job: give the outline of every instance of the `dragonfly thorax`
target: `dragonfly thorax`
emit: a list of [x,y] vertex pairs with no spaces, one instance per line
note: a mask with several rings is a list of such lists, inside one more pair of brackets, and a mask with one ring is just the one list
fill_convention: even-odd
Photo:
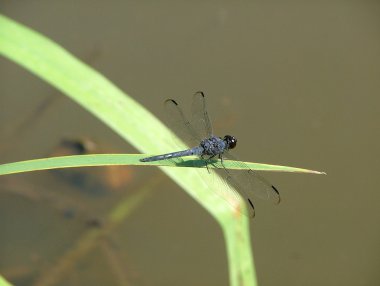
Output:
[[234,136],[227,135],[223,138],[212,136],[210,137],[201,141],[200,146],[203,150],[203,155],[214,156],[221,154],[222,154],[227,150],[232,149],[236,146],[237,140]]
[[200,146],[203,150],[202,155],[213,156],[215,156],[221,154],[228,148],[225,141],[222,138],[214,136],[210,136],[212,137],[205,139],[201,141]]

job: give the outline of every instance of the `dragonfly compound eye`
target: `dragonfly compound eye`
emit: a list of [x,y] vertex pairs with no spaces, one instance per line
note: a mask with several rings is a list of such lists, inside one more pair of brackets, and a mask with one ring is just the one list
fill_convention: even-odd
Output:
[[237,141],[237,140],[234,136],[228,135],[226,135],[223,140],[227,143],[228,149],[232,149],[236,147]]

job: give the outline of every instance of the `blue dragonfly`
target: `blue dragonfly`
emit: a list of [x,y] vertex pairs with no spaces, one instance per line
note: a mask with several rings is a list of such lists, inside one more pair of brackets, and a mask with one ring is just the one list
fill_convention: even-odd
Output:
[[[277,204],[280,202],[280,195],[278,190],[256,171],[249,168],[244,162],[238,161],[235,157],[230,154],[230,150],[235,148],[237,144],[237,140],[234,136],[228,135],[222,137],[214,136],[210,119],[208,115],[204,93],[200,91],[194,94],[193,99],[191,121],[186,118],[179,105],[175,100],[171,99],[166,100],[164,104],[172,129],[188,146],[195,146],[189,149],[145,158],[141,159],[142,162],[147,162],[163,160],[167,160],[189,156],[197,156],[203,161],[207,171],[204,176],[206,183],[211,182],[221,184],[217,189],[220,195],[228,201],[234,210],[250,217],[254,217],[255,211],[253,200],[253,196],[266,200],[270,199]],[[247,208],[242,208],[228,200],[231,194],[239,198],[243,198],[247,205]],[[225,159],[234,161],[234,166],[243,170],[227,169],[223,163]],[[219,163],[218,166],[214,163],[216,158]],[[209,168],[210,164],[217,168]]]

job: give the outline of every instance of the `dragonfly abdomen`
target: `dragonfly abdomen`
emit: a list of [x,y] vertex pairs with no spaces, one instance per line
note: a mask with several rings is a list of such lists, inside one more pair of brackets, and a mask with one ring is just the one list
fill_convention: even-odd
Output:
[[159,155],[140,159],[141,162],[149,162],[163,160],[181,157],[195,155],[201,155],[203,151],[203,148],[198,146],[194,148],[186,150],[175,152]]

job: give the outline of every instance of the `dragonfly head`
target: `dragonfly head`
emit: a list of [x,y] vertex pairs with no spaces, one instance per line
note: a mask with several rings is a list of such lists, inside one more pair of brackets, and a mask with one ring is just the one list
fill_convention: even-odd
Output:
[[236,147],[237,141],[237,139],[233,136],[229,135],[225,135],[227,136],[224,136],[223,140],[226,144],[228,148],[228,149],[232,149]]

